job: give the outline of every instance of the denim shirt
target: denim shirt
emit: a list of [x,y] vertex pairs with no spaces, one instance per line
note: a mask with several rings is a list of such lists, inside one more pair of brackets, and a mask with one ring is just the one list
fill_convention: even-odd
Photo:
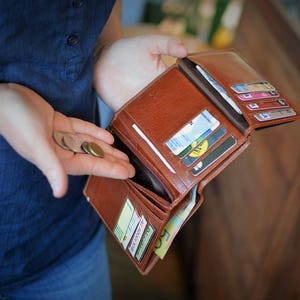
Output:
[[[96,100],[92,86],[93,66],[93,47],[111,12],[114,0],[62,0],[58,1],[36,0],[10,0],[0,2],[0,82],[12,82],[21,84],[34,90],[50,103],[58,111],[66,115],[91,121],[95,119]],[[82,190],[86,180],[85,176],[69,176],[69,185],[67,194],[61,199],[55,199],[45,177],[36,167],[19,156],[0,135],[0,292],[17,287],[29,282],[61,261],[67,259],[82,249],[91,238],[100,225],[100,221],[91,207],[84,199]]]

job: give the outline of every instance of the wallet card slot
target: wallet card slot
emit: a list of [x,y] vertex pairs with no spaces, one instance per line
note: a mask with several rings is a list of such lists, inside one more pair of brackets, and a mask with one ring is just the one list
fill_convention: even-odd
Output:
[[179,68],[186,76],[193,83],[194,83],[197,88],[206,95],[215,106],[231,121],[233,125],[237,128],[243,133],[245,133],[249,127],[249,124],[243,116],[237,112],[235,108],[226,101],[224,99],[220,94],[207,80],[197,69],[196,64],[187,58],[182,58],[179,63]]
[[[203,81],[205,76],[200,80],[196,79],[200,77],[195,71],[196,66],[200,66],[208,76],[210,76],[221,86],[242,112],[244,118],[248,124],[248,128],[246,126],[244,131],[240,131],[245,135],[249,135],[253,129],[258,129],[263,127],[267,127],[292,121],[299,118],[299,111],[290,101],[290,105],[294,110],[296,114],[288,113],[278,119],[276,116],[265,119],[263,121],[256,119],[243,102],[251,99],[255,100],[265,98],[280,97],[286,99],[277,88],[273,85],[263,76],[254,69],[242,58],[238,54],[231,50],[220,51],[206,52],[191,54],[187,58],[178,60],[178,67],[182,69],[189,77],[191,81],[195,81],[195,85]],[[226,112],[224,112],[229,119],[233,121]],[[212,95],[218,96],[212,90]],[[227,106],[225,102],[224,109]],[[230,108],[227,109],[230,113]],[[207,94],[210,99],[211,97]]]
[[143,264],[149,259],[149,255],[152,253],[154,245],[164,225],[166,217],[161,219],[149,209],[149,207],[144,205],[147,200],[143,200],[143,196],[139,195],[135,197],[131,196],[125,197],[121,205],[114,227],[112,228],[112,232],[122,248],[134,263],[138,265]]
[[135,181],[132,179],[127,180],[141,193],[144,197],[152,203],[155,208],[155,211],[153,211],[157,214],[156,210],[159,209],[160,213],[162,214],[162,218],[164,218],[165,214],[169,214],[170,208],[170,202],[161,197],[157,194],[150,190],[139,184]]

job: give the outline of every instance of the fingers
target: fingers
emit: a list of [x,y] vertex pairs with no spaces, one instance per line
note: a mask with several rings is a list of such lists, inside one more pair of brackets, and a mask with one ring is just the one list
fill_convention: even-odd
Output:
[[155,35],[151,36],[147,36],[148,41],[150,45],[151,50],[151,53],[158,55],[168,55],[181,58],[186,56],[187,54],[187,50],[186,48],[180,40],[174,37],[161,35]]
[[[121,151],[102,141],[103,140],[96,139],[92,136],[76,132],[72,134],[73,138],[70,147],[61,147],[60,142],[54,144],[57,155],[61,161],[67,173],[71,175],[93,175],[109,177],[119,179],[125,179],[134,176],[135,171],[133,167],[129,162],[129,159],[127,155]],[[73,151],[72,145],[78,145],[73,148],[75,149],[79,148],[85,142],[89,143],[94,142],[100,146],[104,154],[104,157],[95,157],[92,152],[85,150],[81,151],[75,150],[76,154]],[[84,130],[80,131],[84,133]],[[84,151],[88,151],[85,154]]]
[[[68,120],[71,124],[71,128],[66,131],[70,131],[72,130],[76,132],[82,134],[92,136],[97,139],[99,139],[105,142],[106,143],[111,144],[115,141],[111,133],[104,129],[99,127],[96,125],[90,122],[89,122],[76,118],[69,117]],[[61,124],[65,125],[65,123],[66,117],[60,113],[59,112],[55,112],[55,123],[60,125],[61,127]],[[56,130],[65,130],[65,128],[61,128],[56,126]]]
[[167,49],[168,55],[174,56],[175,57],[182,58],[186,56],[187,56],[188,52],[187,49],[179,39],[175,38],[170,38],[167,44]]
[[75,132],[92,136],[105,142],[106,143],[111,144],[115,141],[111,133],[104,129],[97,126],[92,123],[80,120],[81,119],[70,118],[72,122]]
[[112,155],[105,153],[105,158],[98,158],[84,154],[76,154],[72,156],[72,161],[69,165],[68,173],[72,175],[85,175],[83,174],[93,175],[112,178],[119,179],[125,179],[133,177],[135,175],[135,171],[132,165],[128,161],[120,159]]
[[110,146],[110,145],[104,143],[104,142],[97,140],[98,141],[93,140],[89,140],[89,141],[93,141],[97,143],[103,150],[106,155],[108,155],[107,154],[116,158],[117,159],[123,160],[127,162],[129,162],[129,159],[127,155],[123,152],[115,148]]

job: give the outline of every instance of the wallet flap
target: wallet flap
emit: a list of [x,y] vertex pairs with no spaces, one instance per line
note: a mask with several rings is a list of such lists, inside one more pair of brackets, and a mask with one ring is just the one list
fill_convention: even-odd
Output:
[[[272,126],[296,120],[300,118],[299,109],[289,100],[275,87],[256,71],[244,60],[235,52],[231,50],[226,50],[222,51],[214,51],[191,54],[186,58],[193,63],[188,66],[189,69],[188,74],[192,72],[193,76],[188,76],[192,81],[203,90],[201,86],[205,80],[207,86],[212,86],[209,82],[212,78],[213,84],[217,84],[226,95],[224,101],[210,97],[218,105],[223,102],[224,109],[230,112],[234,116],[234,110],[232,110],[228,104],[229,100],[233,102],[249,125],[248,129],[245,131],[247,135],[254,129]],[[245,128],[243,120],[235,113],[237,121],[241,123],[235,126]],[[184,59],[178,61],[179,66],[183,66],[182,69],[186,69],[187,64]],[[212,88],[217,94],[216,89]]]

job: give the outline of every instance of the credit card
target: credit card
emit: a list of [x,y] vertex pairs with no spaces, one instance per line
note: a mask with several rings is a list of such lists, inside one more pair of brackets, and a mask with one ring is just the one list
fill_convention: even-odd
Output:
[[260,113],[254,114],[254,116],[257,120],[261,122],[273,120],[294,116],[296,115],[296,112],[291,108],[287,109],[284,109],[271,111]]
[[114,231],[115,236],[116,236],[120,243],[122,243],[123,240],[129,224],[131,219],[134,212],[134,207],[131,202],[129,198],[127,198],[123,206],[122,210],[120,214],[116,225]]
[[218,159],[222,156],[231,148],[236,144],[236,140],[233,136],[229,136],[226,140],[210,153],[201,161],[194,167],[193,167],[191,171],[192,175],[197,176]]
[[149,225],[145,231],[144,235],[136,253],[136,256],[135,256],[138,261],[141,261],[153,237],[155,232],[155,228],[150,224]]
[[216,143],[226,134],[227,130],[226,128],[222,126],[211,135],[194,149],[182,160],[185,166],[189,167],[190,166],[202,156],[208,150]]
[[192,120],[182,128],[170,139],[166,143],[166,144],[173,154],[177,155],[183,151],[186,148],[194,141],[198,138],[208,130],[220,124],[220,122],[206,110],[204,110]]
[[285,100],[281,99],[278,100],[270,101],[257,102],[248,104],[246,107],[250,110],[258,110],[273,109],[280,108],[289,107],[289,106]]
[[206,131],[198,138],[194,141],[186,148],[180,153],[178,155],[179,158],[182,158],[187,154],[200,143],[211,133],[219,126],[218,122],[216,122],[211,128]]
[[147,221],[143,215],[142,215],[139,222],[136,230],[133,236],[128,249],[129,249],[130,254],[134,257],[137,250],[145,229],[147,224]]
[[126,232],[122,241],[123,248],[126,249],[133,235],[140,220],[140,217],[136,210],[137,209],[135,209],[130,221],[127,229]]
[[237,93],[245,93],[263,91],[268,91],[275,90],[275,89],[269,82],[265,81],[260,81],[262,82],[257,82],[247,83],[232,85],[231,88]]
[[280,96],[278,92],[274,90],[270,91],[264,92],[255,92],[243,94],[238,95],[238,98],[243,101],[248,101],[260,99],[266,98],[265,99],[269,98],[278,97]]

